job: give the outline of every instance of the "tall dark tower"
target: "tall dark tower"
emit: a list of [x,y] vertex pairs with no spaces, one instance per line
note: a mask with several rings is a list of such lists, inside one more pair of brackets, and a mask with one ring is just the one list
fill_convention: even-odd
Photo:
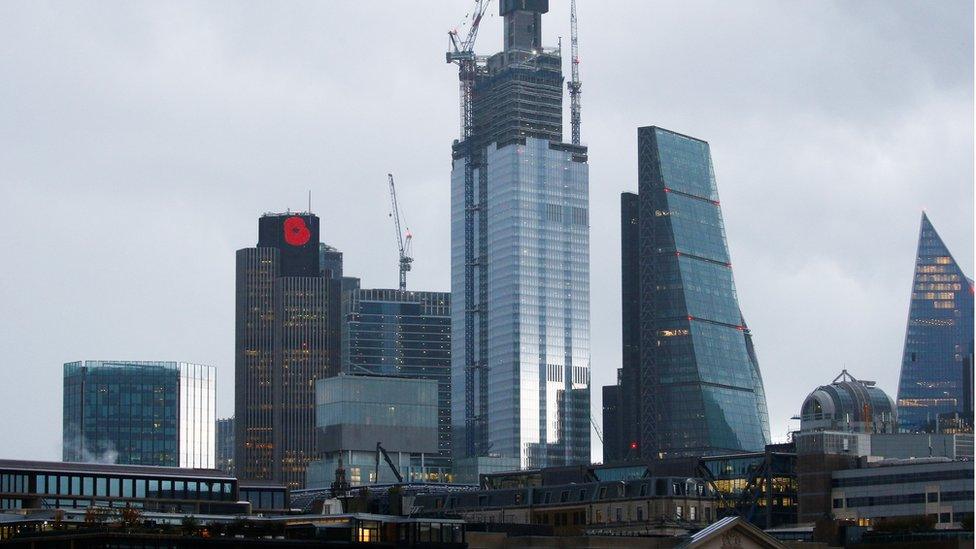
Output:
[[316,455],[314,403],[314,380],[338,374],[338,337],[331,321],[338,317],[335,310],[339,305],[338,286],[330,276],[335,267],[323,271],[319,239],[319,218],[311,213],[264,214],[259,221],[259,239],[257,247],[237,250],[235,392],[235,465],[240,479],[282,481],[295,489],[304,486],[306,466]]

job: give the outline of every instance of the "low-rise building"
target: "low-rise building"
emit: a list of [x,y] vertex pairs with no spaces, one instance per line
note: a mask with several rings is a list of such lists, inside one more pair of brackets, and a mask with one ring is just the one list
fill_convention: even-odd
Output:
[[[347,481],[353,486],[401,482],[394,473],[393,466],[407,482],[425,482],[444,467],[438,459],[438,385],[437,381],[373,375],[341,375],[316,381],[316,417],[320,458],[309,465],[306,476],[306,487],[312,489],[329,487],[336,478],[341,458]],[[379,443],[386,454],[381,460]]]
[[0,460],[0,509],[6,510],[105,507],[110,508],[128,508],[180,513],[214,513],[245,514],[250,511],[249,506],[240,499],[237,478],[214,469],[193,469],[168,467],[9,460]]
[[880,519],[923,516],[931,517],[938,528],[959,528],[964,520],[973,516],[974,504],[974,463],[970,461],[954,461],[947,458],[932,458],[876,461],[861,458],[855,468],[833,472],[831,493],[832,511],[835,518],[857,521],[860,525],[868,526]]

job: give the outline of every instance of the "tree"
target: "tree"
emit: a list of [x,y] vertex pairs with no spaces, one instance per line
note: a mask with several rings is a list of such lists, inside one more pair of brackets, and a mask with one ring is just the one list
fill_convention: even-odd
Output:
[[181,522],[181,530],[184,536],[194,536],[198,534],[200,528],[200,524],[198,520],[192,516],[188,515],[184,516]]
[[86,526],[93,527],[104,527],[114,518],[114,512],[112,509],[105,507],[89,507],[85,513],[84,522]]
[[138,509],[127,506],[120,510],[118,520],[122,527],[126,531],[130,531],[132,528],[140,526],[142,518],[142,512]]

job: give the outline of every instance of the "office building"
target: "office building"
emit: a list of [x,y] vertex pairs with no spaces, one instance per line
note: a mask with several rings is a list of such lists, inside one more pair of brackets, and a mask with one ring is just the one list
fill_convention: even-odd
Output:
[[235,469],[241,479],[281,482],[294,489],[303,486],[307,464],[317,456],[315,429],[315,381],[339,373],[341,331],[334,321],[340,317],[341,272],[334,249],[321,246],[319,240],[319,217],[306,213],[265,214],[259,220],[259,236],[257,247],[237,251],[235,391]]
[[922,217],[898,393],[898,411],[902,430],[912,432],[936,432],[942,415],[960,415],[972,430],[973,385],[972,368],[974,304],[973,283],[964,273],[936,231],[925,213]]
[[216,455],[215,468],[229,474],[235,474],[234,463],[234,455],[235,449],[234,438],[235,434],[234,417],[229,418],[218,419],[216,425]]
[[563,142],[561,57],[559,51],[542,47],[542,15],[548,11],[548,0],[518,2],[507,0],[500,3],[500,15],[505,19],[504,50],[477,65],[474,76],[471,133],[454,144],[451,181],[452,299],[452,429],[455,466],[465,470],[481,469],[494,460],[515,460],[520,468],[590,462],[589,225],[587,148]]
[[[624,456],[622,450],[624,446],[622,435],[624,419],[621,411],[620,382],[616,385],[602,387],[603,463],[610,463],[620,461]],[[618,381],[619,379],[619,368],[618,370]]]
[[623,425],[634,431],[624,434],[623,447],[615,449],[613,454],[630,460],[762,451],[769,439],[768,417],[762,380],[750,334],[738,304],[709,147],[706,142],[653,126],[638,128],[639,194],[624,193],[621,200],[622,234],[623,361],[620,384]]
[[430,471],[439,471],[443,475],[427,479],[434,482],[451,482],[451,337],[450,294],[445,292],[403,291],[392,289],[359,289],[357,279],[351,279],[350,288],[344,294],[345,305],[343,345],[343,371],[357,375],[370,374],[436,381],[437,385],[437,402],[438,450],[436,456],[428,456],[426,463]]
[[898,413],[890,397],[871,382],[857,380],[845,370],[829,385],[819,387],[809,394],[802,405],[800,431],[794,434],[797,457],[798,507],[799,522],[812,522],[833,513],[831,492],[833,473],[858,467],[858,460],[945,458],[951,460],[973,460],[973,434],[897,433]]
[[215,368],[211,366],[179,362],[127,361],[80,361],[65,364],[63,386],[63,459],[67,462],[93,462],[180,467],[213,468],[215,463],[216,375]]
[[853,468],[837,471],[832,474],[831,511],[835,518],[855,521],[862,526],[877,525],[879,520],[909,517],[930,517],[935,528],[960,528],[962,521],[973,518],[974,492],[974,469],[972,461],[956,461],[946,458],[922,458],[924,459],[873,461],[861,458]]
[[307,488],[327,488],[335,481],[341,461],[348,483],[353,487],[377,483],[386,484],[399,482],[398,473],[405,482],[442,481],[448,472],[438,458],[438,385],[437,381],[373,375],[342,375],[316,381],[316,417],[321,458],[308,466]]

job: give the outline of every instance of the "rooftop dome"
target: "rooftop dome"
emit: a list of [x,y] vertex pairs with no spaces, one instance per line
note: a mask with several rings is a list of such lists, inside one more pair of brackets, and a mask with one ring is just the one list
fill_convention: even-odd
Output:
[[829,385],[819,387],[806,398],[801,408],[801,432],[816,431],[835,431],[877,433],[895,433],[897,426],[897,417],[896,408],[891,398],[872,381],[857,380],[845,370]]

